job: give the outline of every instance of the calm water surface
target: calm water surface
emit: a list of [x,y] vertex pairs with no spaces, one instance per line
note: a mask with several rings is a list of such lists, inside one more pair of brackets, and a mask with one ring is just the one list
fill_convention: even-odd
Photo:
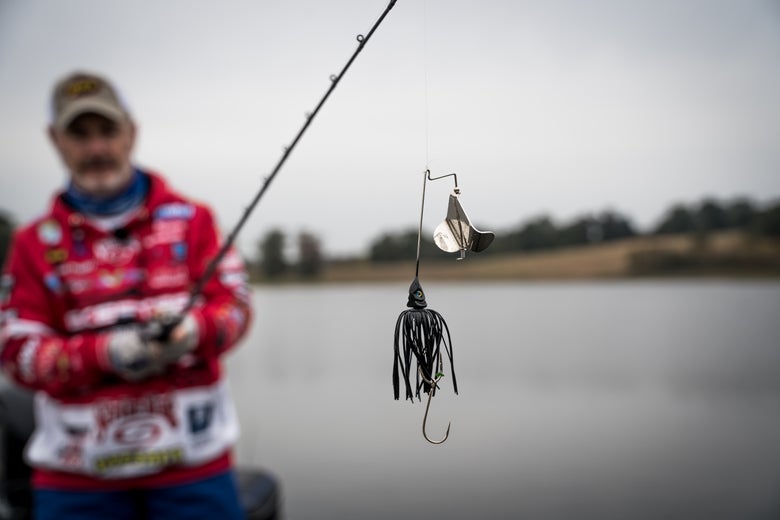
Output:
[[432,405],[428,432],[438,438],[452,420],[451,438],[441,446],[427,444],[420,432],[424,403],[393,401],[391,378],[394,327],[398,314],[405,309],[408,284],[259,288],[255,293],[256,319],[248,340],[228,360],[228,371],[242,420],[243,436],[237,451],[239,462],[272,470],[282,482],[287,519],[464,519],[470,518],[584,519],[780,519],[780,282],[707,281],[687,282],[424,284],[429,306],[443,314],[452,332],[460,395],[453,395],[448,374]]

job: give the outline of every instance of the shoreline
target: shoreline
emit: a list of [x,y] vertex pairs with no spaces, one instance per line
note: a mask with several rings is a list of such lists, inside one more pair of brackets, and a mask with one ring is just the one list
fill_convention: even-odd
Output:
[[[702,237],[686,235],[646,236],[591,245],[551,250],[490,255],[469,254],[465,260],[430,260],[420,264],[420,278],[429,281],[498,281],[502,280],[547,281],[644,279],[691,279],[712,277],[739,279],[780,279],[780,241],[755,237],[740,231],[727,231]],[[325,262],[320,275],[308,279],[291,275],[272,280],[253,279],[252,284],[267,285],[296,283],[311,284],[409,282],[414,278],[415,260],[387,263],[377,263],[366,260]]]

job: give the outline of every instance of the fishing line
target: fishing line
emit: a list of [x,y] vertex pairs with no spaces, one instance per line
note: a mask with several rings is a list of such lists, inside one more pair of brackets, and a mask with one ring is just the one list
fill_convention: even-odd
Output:
[[425,169],[429,170],[430,166],[429,159],[429,148],[430,122],[428,88],[428,50],[427,41],[428,35],[427,12],[427,0],[423,0],[422,4],[423,6],[423,68],[424,90],[424,116],[425,120],[424,124],[425,130]]

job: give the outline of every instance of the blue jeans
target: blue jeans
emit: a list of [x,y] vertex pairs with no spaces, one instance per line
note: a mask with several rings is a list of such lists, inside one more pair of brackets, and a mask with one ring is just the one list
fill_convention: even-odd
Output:
[[97,519],[128,520],[150,519],[191,520],[207,519],[244,520],[245,515],[242,509],[234,473],[231,471],[214,477],[188,484],[169,487],[122,491],[98,491],[78,492],[41,489],[34,490],[34,520]]

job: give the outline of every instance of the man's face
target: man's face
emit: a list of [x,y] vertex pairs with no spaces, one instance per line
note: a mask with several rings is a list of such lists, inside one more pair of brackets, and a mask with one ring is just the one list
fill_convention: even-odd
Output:
[[50,136],[70,174],[73,182],[78,188],[87,193],[99,197],[106,197],[116,194],[128,184],[132,176],[132,169],[130,158],[135,139],[135,128],[131,121],[117,122],[96,114],[82,114],[74,119],[65,129],[49,128]]

